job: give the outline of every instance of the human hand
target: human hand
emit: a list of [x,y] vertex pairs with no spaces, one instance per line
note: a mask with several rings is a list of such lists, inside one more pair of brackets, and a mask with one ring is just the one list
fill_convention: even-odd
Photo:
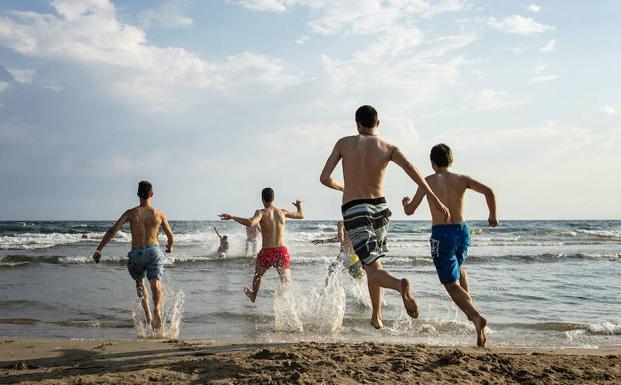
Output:
[[316,240],[312,240],[311,243],[315,245],[321,244],[323,243],[322,240],[318,239],[314,239]]
[[[221,214],[218,216],[222,219],[220,220],[231,220],[232,218],[232,216],[228,214],[224,213],[225,214]],[[214,228],[215,230],[215,225]]]
[[101,252],[102,251],[96,250],[92,257],[96,264],[98,264],[100,262],[101,258]]
[[296,200],[296,201],[292,203],[298,210],[301,210],[302,208],[302,201],[298,200]]
[[171,245],[167,245],[165,252],[169,254],[172,253],[173,249],[173,246]]
[[410,197],[407,196],[402,199],[402,204],[404,207],[408,205],[411,201]]
[[498,221],[495,214],[490,214],[488,218],[488,222],[489,226],[494,228],[497,227],[498,223]]
[[445,223],[450,223],[451,218],[450,211],[445,205],[440,202],[440,206],[438,208],[440,211],[444,213],[445,219]]

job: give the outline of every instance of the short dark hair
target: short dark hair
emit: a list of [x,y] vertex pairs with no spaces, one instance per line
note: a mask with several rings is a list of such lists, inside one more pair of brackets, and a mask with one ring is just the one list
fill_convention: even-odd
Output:
[[369,105],[363,105],[356,110],[355,117],[356,122],[367,128],[371,128],[375,127],[378,123],[378,114],[375,108]]
[[223,237],[224,240],[227,240],[228,238],[227,234],[226,236],[225,234]]
[[448,167],[452,164],[453,160],[453,156],[452,151],[446,144],[441,143],[432,147],[430,154],[430,160],[434,163],[439,167]]
[[262,196],[263,201],[267,202],[267,203],[275,201],[274,200],[274,193],[273,189],[267,187],[263,189],[261,194]]
[[137,195],[141,198],[144,199],[148,199],[150,196],[153,190],[152,184],[148,181],[140,181],[138,187],[138,191]]

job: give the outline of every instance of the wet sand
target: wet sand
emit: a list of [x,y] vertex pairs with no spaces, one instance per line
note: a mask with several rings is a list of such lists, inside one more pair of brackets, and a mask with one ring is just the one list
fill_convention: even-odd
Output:
[[340,343],[251,344],[233,342],[136,340],[132,341],[87,341],[8,339],[0,339],[0,383],[39,384],[201,384],[381,384],[400,383],[423,384],[617,384],[621,383],[621,347],[609,347],[598,349],[572,349],[458,348],[368,343]]

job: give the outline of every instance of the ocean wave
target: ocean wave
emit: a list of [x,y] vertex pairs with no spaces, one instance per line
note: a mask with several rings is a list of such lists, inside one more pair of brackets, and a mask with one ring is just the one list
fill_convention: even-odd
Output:
[[[87,242],[100,241],[104,234],[105,233],[89,233],[88,239],[82,239],[82,233],[25,233],[14,236],[0,236],[0,250],[26,250],[50,248],[55,246],[77,244],[83,242]],[[119,232],[112,241],[115,242],[131,242],[131,236],[129,233]]]
[[551,322],[531,323],[533,324],[523,323],[512,323],[498,325],[505,327],[513,327],[527,329],[532,329],[540,331],[550,331],[563,332],[568,337],[574,337],[582,335],[621,335],[621,324],[617,324],[605,321],[604,322],[594,323],[587,323],[583,324],[579,323]]

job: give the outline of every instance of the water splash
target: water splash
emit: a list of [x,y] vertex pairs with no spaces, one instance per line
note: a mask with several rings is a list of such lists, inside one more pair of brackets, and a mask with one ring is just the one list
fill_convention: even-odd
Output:
[[293,284],[280,286],[276,291],[274,297],[275,330],[282,332],[302,332],[307,331],[325,333],[331,333],[339,331],[342,327],[344,317],[346,300],[345,290],[341,287],[338,273],[329,275],[326,286],[316,287],[306,296],[300,295]]
[[[176,339],[179,337],[183,316],[185,297],[185,293],[180,289],[175,289],[168,282],[163,283],[164,299],[162,306],[162,328],[156,332],[151,325],[146,322],[146,318],[139,297],[134,302],[132,308],[132,316],[134,327],[139,338],[158,338]],[[151,310],[153,310],[153,304],[151,303]],[[150,294],[150,299],[153,297]]]

